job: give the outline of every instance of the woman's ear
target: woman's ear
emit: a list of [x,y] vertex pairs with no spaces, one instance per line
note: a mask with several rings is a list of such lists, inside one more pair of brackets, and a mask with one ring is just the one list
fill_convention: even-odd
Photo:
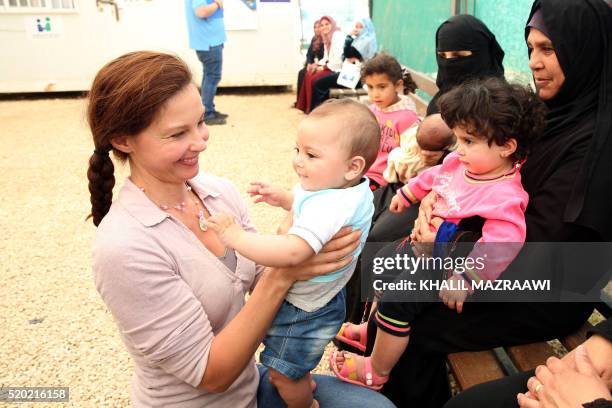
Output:
[[355,156],[350,158],[348,162],[348,168],[346,173],[344,177],[347,181],[351,181],[361,176],[365,171],[365,163],[366,165],[365,159],[361,156]]
[[113,138],[112,138],[110,142],[113,147],[118,150],[126,154],[132,153],[132,149],[129,142],[128,141],[128,136],[118,136]]
[[509,157],[516,151],[517,147],[517,140],[514,138],[510,138],[505,142],[503,146],[501,146],[501,155],[504,157]]

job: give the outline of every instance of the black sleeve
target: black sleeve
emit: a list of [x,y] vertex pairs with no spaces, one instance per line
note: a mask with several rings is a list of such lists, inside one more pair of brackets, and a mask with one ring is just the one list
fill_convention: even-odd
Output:
[[343,58],[345,59],[350,58],[356,58],[360,61],[364,61],[359,51],[352,46],[353,41],[353,37],[349,35],[349,36],[346,37],[345,42],[343,54]]
[[310,64],[314,63],[315,55],[313,52],[313,46],[312,41],[307,51],[306,58],[307,65],[308,64]]
[[599,335],[603,337],[612,342],[612,318],[608,318],[594,327],[588,331],[588,336],[595,334]]

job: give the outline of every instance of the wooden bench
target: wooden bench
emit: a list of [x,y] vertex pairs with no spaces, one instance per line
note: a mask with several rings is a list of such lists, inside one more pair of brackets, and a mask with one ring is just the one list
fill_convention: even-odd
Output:
[[[456,381],[458,389],[462,391],[478,384],[497,379],[519,372],[530,370],[545,362],[548,357],[557,355],[551,345],[547,342],[543,342],[476,352],[461,352],[449,354],[446,359],[450,371]],[[591,325],[587,322],[575,333],[558,339],[567,351],[571,351],[586,340],[586,334]]]

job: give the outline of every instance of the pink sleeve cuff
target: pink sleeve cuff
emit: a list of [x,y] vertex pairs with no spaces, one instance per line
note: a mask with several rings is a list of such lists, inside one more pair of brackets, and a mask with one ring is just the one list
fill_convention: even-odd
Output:
[[396,194],[407,207],[409,207],[413,204],[412,199],[406,191],[404,191],[404,188],[401,188],[397,190]]

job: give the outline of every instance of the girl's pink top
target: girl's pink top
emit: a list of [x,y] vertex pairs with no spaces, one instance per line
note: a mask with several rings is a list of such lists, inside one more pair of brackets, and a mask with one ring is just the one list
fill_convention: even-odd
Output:
[[403,189],[407,196],[415,202],[422,200],[432,189],[437,195],[432,214],[454,223],[473,216],[480,216],[486,220],[482,230],[482,236],[477,242],[469,257],[473,259],[481,257],[485,266],[479,269],[466,271],[471,280],[496,280],[519,252],[526,237],[525,211],[528,203],[528,195],[522,186],[519,168],[515,167],[510,173],[494,179],[486,180],[471,176],[460,161],[458,153],[452,153],[445,158],[443,164],[431,168],[411,179]]
[[388,182],[383,178],[383,173],[386,169],[389,152],[400,145],[400,135],[410,128],[414,124],[419,120],[417,114],[412,110],[412,106],[407,98],[402,96],[398,102],[386,108],[382,109],[373,104],[369,107],[377,118],[381,131],[381,140],[379,152],[374,162],[366,173],[366,176],[377,183],[381,186],[385,186]]

